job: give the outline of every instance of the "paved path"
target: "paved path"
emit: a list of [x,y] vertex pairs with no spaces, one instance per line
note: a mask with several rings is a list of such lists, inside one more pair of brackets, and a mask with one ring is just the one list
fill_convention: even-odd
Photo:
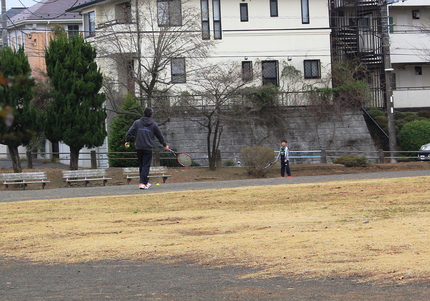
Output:
[[154,193],[190,190],[217,189],[251,186],[270,185],[292,184],[307,183],[313,183],[333,181],[358,180],[366,179],[389,178],[424,176],[430,176],[430,170],[416,170],[414,171],[384,172],[372,173],[349,174],[316,176],[309,176],[286,178],[253,179],[243,180],[215,181],[199,182],[177,183],[166,183],[159,186],[153,185],[150,190],[139,190],[137,185],[104,186],[60,188],[52,189],[1,190],[0,192],[0,202],[24,201],[29,200],[54,199],[62,198],[81,197],[102,196],[123,195],[127,195],[143,193]]

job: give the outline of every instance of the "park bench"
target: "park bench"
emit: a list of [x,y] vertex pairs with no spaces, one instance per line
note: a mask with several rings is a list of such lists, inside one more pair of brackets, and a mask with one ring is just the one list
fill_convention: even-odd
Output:
[[103,181],[103,186],[105,186],[108,180],[112,179],[111,178],[107,178],[107,170],[105,169],[88,169],[86,170],[68,170],[62,171],[63,179],[65,180],[69,187],[70,187],[72,182],[84,182],[85,186],[86,187],[87,187],[89,182],[92,181]]
[[[172,176],[168,174],[168,170],[166,166],[151,166],[150,169],[149,173],[148,178],[161,178],[163,179],[163,183],[165,183],[168,177]],[[134,179],[140,179],[139,171],[139,167],[130,167],[126,168],[123,168],[123,173],[126,177],[127,181],[127,184],[130,184],[131,180]]]
[[47,180],[47,173],[45,172],[26,172],[22,173],[4,173],[0,174],[0,180],[3,181],[3,184],[7,189],[9,185],[22,185],[24,190],[28,183],[29,184],[42,184],[42,188],[43,190],[45,186],[45,184],[51,182]]

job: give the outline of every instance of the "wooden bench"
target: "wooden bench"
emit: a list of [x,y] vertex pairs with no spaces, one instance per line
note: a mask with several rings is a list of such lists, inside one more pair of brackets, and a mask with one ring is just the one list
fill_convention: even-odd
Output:
[[47,180],[47,173],[45,172],[26,172],[22,173],[4,173],[0,174],[0,180],[3,181],[3,184],[7,189],[9,185],[21,185],[25,188],[28,184],[42,184],[42,188],[43,190],[45,186],[45,184],[51,182]]
[[87,187],[89,182],[92,181],[103,181],[103,186],[105,186],[108,180],[112,179],[111,178],[107,178],[107,170],[105,169],[89,169],[85,170],[70,170],[62,171],[63,178],[66,182],[68,185],[68,187],[70,187],[72,182],[83,182],[85,183],[85,187]]
[[[163,183],[165,183],[168,177],[171,177],[171,175],[168,175],[168,170],[166,166],[151,166],[150,169],[149,173],[148,178],[161,178],[163,179]],[[126,168],[123,168],[123,173],[126,177],[127,181],[127,184],[130,184],[131,180],[134,179],[140,179],[139,168],[137,167],[130,167]]]

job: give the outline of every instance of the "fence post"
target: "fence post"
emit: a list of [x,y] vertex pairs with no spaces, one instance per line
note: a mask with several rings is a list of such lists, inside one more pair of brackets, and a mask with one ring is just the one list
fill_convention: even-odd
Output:
[[155,148],[153,156],[153,165],[156,166],[160,166],[160,152],[158,148]]
[[326,150],[321,150],[321,162],[322,164],[326,164],[327,162],[327,155]]
[[94,151],[91,151],[91,168],[93,169],[97,169],[97,162],[96,151],[92,150]]
[[379,154],[379,163],[384,163],[384,151],[381,149],[380,148],[378,152]]
[[32,156],[31,151],[27,151],[26,153],[27,163],[27,168],[29,169],[33,169],[33,167]]

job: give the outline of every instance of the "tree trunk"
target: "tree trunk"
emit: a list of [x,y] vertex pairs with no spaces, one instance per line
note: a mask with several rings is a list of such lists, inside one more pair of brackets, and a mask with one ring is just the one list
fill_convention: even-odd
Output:
[[8,148],[11,158],[14,172],[17,173],[21,173],[22,171],[21,163],[18,151],[18,147],[12,146],[8,146]]
[[80,148],[76,148],[70,147],[70,170],[76,170],[78,169],[78,165],[79,157]]

